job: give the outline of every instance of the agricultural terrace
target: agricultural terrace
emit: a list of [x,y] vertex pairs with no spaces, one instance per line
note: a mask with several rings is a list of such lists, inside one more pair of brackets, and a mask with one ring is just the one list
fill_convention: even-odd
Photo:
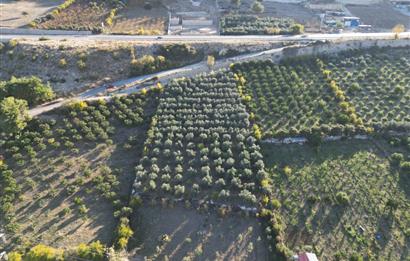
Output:
[[303,25],[297,24],[293,19],[289,18],[260,17],[254,15],[228,15],[221,18],[220,23],[220,35],[261,35],[265,34],[269,35],[290,34],[298,34],[303,33]]
[[392,260],[407,260],[410,247],[410,218],[408,210],[410,209],[409,189],[410,183],[409,168],[404,166],[403,160],[409,159],[409,138],[402,138],[407,144],[407,148],[396,143],[393,147],[383,140],[361,141],[347,141],[329,142],[318,148],[308,146],[263,144],[262,149],[266,165],[275,185],[274,194],[281,203],[280,210],[286,220],[285,241],[292,250],[303,249],[313,250],[321,260],[371,260],[381,259]]
[[407,131],[410,121],[410,116],[409,51],[398,47],[392,51],[380,49],[343,54],[333,57],[303,57],[285,60],[280,64],[274,64],[268,61],[236,64],[232,66],[233,71],[243,78],[243,84],[242,91],[247,98],[251,112],[255,113],[256,121],[261,125],[264,137],[273,137],[296,136],[300,135],[309,136],[318,132],[328,135],[344,135],[386,130]]
[[144,156],[137,167],[136,180],[134,187],[137,193],[150,193],[155,192],[159,197],[195,199],[210,199],[224,201],[228,198],[253,205],[257,202],[260,183],[265,177],[264,166],[245,106],[241,102],[241,98],[237,90],[237,82],[232,72],[227,71],[221,71],[207,75],[203,75],[190,79],[182,79],[171,82],[166,88],[160,99],[156,115],[153,119],[144,150]]
[[331,71],[331,78],[337,82],[355,108],[358,116],[362,118],[367,125],[376,129],[376,130],[388,128],[404,131],[409,131],[410,117],[410,51],[407,47],[402,49],[396,49],[380,51],[348,53],[332,57],[327,62],[327,69]]
[[115,241],[118,218],[130,213],[131,209],[127,207],[134,176],[133,168],[140,158],[151,116],[155,112],[156,96],[154,92],[142,93],[114,99],[108,103],[102,100],[91,103],[83,102],[73,102],[66,107],[50,113],[42,118],[31,120],[23,131],[6,140],[0,140],[0,150],[4,153],[0,168],[1,187],[6,193],[1,195],[1,224],[6,230],[8,249],[24,250],[40,243],[58,247],[68,248],[99,239],[104,244],[111,245]]

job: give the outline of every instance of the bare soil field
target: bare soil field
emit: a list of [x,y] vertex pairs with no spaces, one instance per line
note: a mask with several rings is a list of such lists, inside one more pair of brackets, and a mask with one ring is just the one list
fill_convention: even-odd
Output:
[[200,2],[199,6],[194,6],[191,1],[181,0],[167,0],[163,1],[164,5],[168,7],[173,13],[176,12],[189,12],[206,11],[210,11],[210,9],[214,8],[215,4],[215,1],[211,0],[203,0],[197,1],[195,2]]
[[15,28],[21,27],[25,26],[38,17],[46,14],[55,8],[59,5],[65,1],[61,0],[26,0],[22,1],[6,0],[1,0],[0,5],[0,27]]
[[381,4],[367,5],[348,5],[346,6],[352,14],[361,18],[362,22],[372,25],[374,31],[390,31],[395,25],[399,24],[403,24],[407,29],[410,28],[410,17],[405,15],[394,9],[392,5],[387,3],[379,3]]
[[[13,242],[19,242],[19,246],[29,246],[41,243],[57,247],[67,248],[76,246],[80,243],[85,243],[98,240],[105,244],[110,245],[115,236],[112,232],[117,225],[117,221],[113,214],[115,209],[113,203],[101,194],[94,182],[107,168],[111,169],[119,182],[118,191],[121,200],[127,200],[131,190],[131,185],[134,178],[133,166],[141,155],[145,135],[148,126],[145,124],[141,126],[129,128],[116,125],[116,132],[113,138],[113,144],[78,144],[79,152],[75,153],[62,149],[46,150],[38,154],[38,161],[30,164],[30,168],[16,166],[14,171],[17,177],[17,182],[22,188],[20,199],[14,207],[16,231],[8,243],[13,247]],[[132,134],[140,138],[131,150],[125,149],[124,145]],[[59,115],[49,114],[47,119],[57,119]],[[86,208],[86,213],[81,212],[82,203]]]
[[145,9],[141,3],[137,0],[133,0],[128,2],[126,7],[120,10],[115,18],[113,26],[110,28],[110,32],[114,34],[129,34],[146,35],[165,34],[166,32],[168,17],[167,11],[164,7],[160,6],[155,7],[149,10]]
[[78,1],[71,5],[66,9],[63,10],[52,19],[46,21],[41,23],[36,26],[40,29],[51,29],[74,30],[96,30],[102,26],[102,24],[108,15],[111,9],[110,5],[102,1],[97,1],[93,2],[82,0],[83,1]]
[[297,21],[297,22],[305,25],[305,30],[309,32],[310,31],[315,31],[319,29],[320,23],[318,16],[311,10],[299,4],[279,3],[273,2],[265,2],[264,4],[265,8],[265,12],[270,16],[279,17],[286,17],[291,18]]
[[[267,16],[281,18],[292,18],[297,22],[305,25],[305,31],[311,32],[318,31],[320,24],[319,18],[314,11],[310,9],[303,6],[302,4],[296,3],[269,1],[264,1],[263,4],[265,8],[261,16]],[[251,8],[253,1],[246,0],[242,1],[239,9],[234,6],[229,0],[222,0],[219,2],[219,6],[224,9],[228,12],[233,11],[238,11],[245,14],[252,14]]]
[[259,260],[268,260],[273,255],[268,252],[268,247],[265,241],[261,224],[254,218],[240,216],[237,214],[229,214],[225,217],[221,217],[215,213],[199,212],[193,209],[188,209],[181,206],[168,207],[152,206],[142,206],[134,215],[132,225],[135,229],[135,236],[131,243],[134,247],[133,261],[145,257],[149,260]]

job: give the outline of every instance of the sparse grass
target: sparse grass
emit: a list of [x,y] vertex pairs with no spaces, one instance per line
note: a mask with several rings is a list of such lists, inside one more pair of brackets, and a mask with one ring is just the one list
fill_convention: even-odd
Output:
[[[325,143],[317,149],[306,146],[294,145],[285,145],[281,146],[265,144],[262,148],[266,164],[272,176],[275,190],[274,194],[282,203],[281,211],[286,221],[286,242],[293,250],[302,248],[306,245],[313,246],[320,259],[327,260],[336,260],[337,255],[348,259],[355,253],[366,258],[378,256],[394,260],[404,259],[409,248],[409,236],[406,229],[410,226],[410,217],[407,212],[410,207],[408,187],[410,183],[410,179],[401,173],[398,167],[390,163],[389,156],[397,150],[402,151],[408,159],[409,154],[402,148],[389,146],[384,140],[378,140],[375,145],[372,141],[345,141]],[[281,170],[284,166],[289,166],[293,171],[292,175],[285,175]]]
[[[7,220],[2,218],[1,225],[5,225],[9,245],[8,249],[14,248],[21,249],[40,243],[56,246],[70,247],[85,242],[99,240],[107,244],[111,244],[117,220],[113,212],[128,204],[128,198],[134,178],[133,167],[141,155],[150,116],[154,111],[156,103],[152,93],[141,97],[133,95],[126,98],[116,99],[111,103],[99,102],[82,106],[72,104],[69,108],[47,115],[45,122],[32,122],[22,135],[2,144],[1,150],[5,152],[5,161],[14,172],[13,176],[21,190],[19,198],[6,214]],[[129,143],[133,150],[124,150],[122,144]]]

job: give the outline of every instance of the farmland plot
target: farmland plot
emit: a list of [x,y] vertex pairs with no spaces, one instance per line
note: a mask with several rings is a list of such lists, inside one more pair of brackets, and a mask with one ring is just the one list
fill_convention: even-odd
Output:
[[[5,195],[0,197],[2,203],[0,224],[6,231],[8,249],[23,249],[40,243],[67,248],[97,240],[108,245],[112,244],[119,209],[126,205],[134,178],[133,167],[140,157],[150,117],[155,110],[155,95],[151,93],[144,95],[136,95],[115,99],[109,104],[101,100],[95,103],[78,102],[56,112],[52,112],[43,119],[32,121],[25,131],[9,140],[0,143],[4,161],[12,171],[11,176],[15,183],[15,192],[16,200],[9,202]],[[0,167],[1,177],[6,174]]]
[[102,24],[108,16],[112,7],[111,5],[104,1],[95,1],[93,2],[81,0],[75,2],[71,5],[57,13],[53,13],[51,19],[40,22],[37,26],[37,28],[42,29],[49,29],[72,30],[87,30],[94,31],[98,32],[102,30]]
[[287,18],[264,17],[260,17],[252,15],[229,15],[222,17],[220,22],[221,32],[222,35],[229,35],[268,34],[272,35],[281,34],[295,34],[299,33],[295,27],[296,23],[293,19]]
[[338,56],[317,58],[311,57],[292,59],[285,61],[278,65],[268,62],[252,62],[232,65],[233,71],[242,77],[244,82],[243,91],[248,97],[250,110],[255,114],[256,120],[262,127],[264,137],[309,136],[319,131],[327,135],[343,135],[378,132],[389,130],[404,132],[409,131],[410,115],[410,81],[409,50],[401,48],[397,48],[389,51],[381,49],[348,53]]
[[410,217],[408,212],[410,208],[408,171],[401,170],[391,153],[400,152],[408,161],[409,157],[408,149],[398,147],[394,148],[381,139],[376,145],[368,141],[344,141],[328,143],[316,149],[307,146],[293,145],[280,146],[265,144],[262,149],[267,167],[272,176],[275,187],[273,192],[282,204],[281,209],[282,214],[286,219],[286,243],[293,249],[313,249],[321,260],[358,260],[353,258],[362,257],[366,259],[378,258],[393,260],[406,260],[410,246]]
[[270,62],[253,62],[238,64],[233,67],[234,72],[243,76],[245,81],[244,92],[249,96],[251,111],[256,114],[256,120],[261,123],[264,137],[280,137],[287,136],[308,135],[316,128],[321,129],[328,133],[339,133],[345,130],[354,129],[354,124],[349,117],[338,104],[338,99],[334,96],[327,80],[321,71],[315,59],[294,63],[276,65]]
[[397,130],[408,131],[410,122],[410,51],[407,49],[395,49],[397,50],[383,51],[377,50],[372,52],[353,54],[348,54],[344,57],[338,56],[330,60],[327,66],[334,78],[347,95],[356,109],[357,113],[364,121],[368,125],[378,130],[379,129],[391,128]]
[[257,196],[260,180],[265,177],[263,162],[250,125],[249,116],[241,102],[241,98],[237,90],[236,82],[232,73],[224,71],[201,76],[191,79],[176,80],[168,85],[161,97],[156,116],[153,119],[146,143],[145,154],[137,168],[137,177],[134,186],[137,193],[150,193],[154,192],[161,197],[180,197],[202,199],[217,199],[223,201],[229,198],[236,199],[252,204],[257,202]]

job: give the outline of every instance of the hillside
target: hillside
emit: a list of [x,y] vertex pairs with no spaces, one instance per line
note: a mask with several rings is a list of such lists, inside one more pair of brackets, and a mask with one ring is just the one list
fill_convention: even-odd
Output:
[[276,64],[271,61],[254,61],[232,65],[228,68],[191,77],[171,80],[165,87],[159,83],[136,94],[92,101],[73,101],[38,118],[30,119],[25,113],[40,93],[37,89],[28,97],[13,81],[0,85],[0,113],[1,140],[0,177],[1,227],[6,236],[6,245],[0,248],[23,255],[29,260],[48,250],[55,259],[64,252],[66,261],[74,257],[89,258],[91,243],[102,253],[96,260],[114,259],[117,254],[137,259],[202,260],[283,260],[303,251],[312,251],[322,260],[407,260],[410,243],[409,189],[410,173],[409,103],[410,93],[409,50],[405,48],[375,48],[317,57],[295,57]]

